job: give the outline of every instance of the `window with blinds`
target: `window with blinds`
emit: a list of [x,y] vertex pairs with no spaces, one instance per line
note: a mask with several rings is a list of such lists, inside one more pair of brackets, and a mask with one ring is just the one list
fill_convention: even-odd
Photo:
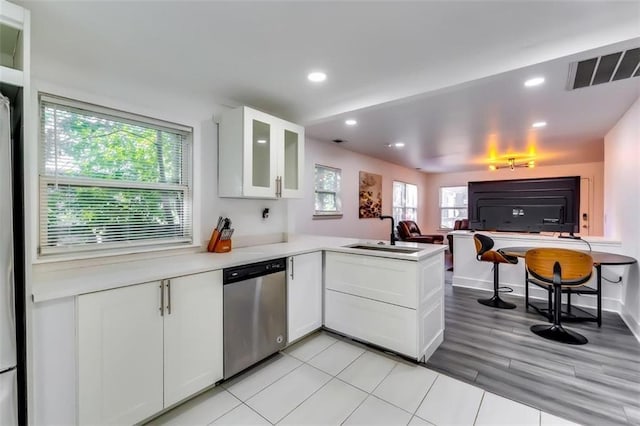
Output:
[[314,217],[342,217],[341,188],[341,170],[336,168],[329,167],[316,164],[315,169],[314,185],[315,189],[315,204]]
[[191,188],[192,128],[41,93],[39,99],[40,121],[39,191],[39,254],[44,255],[97,250],[130,248],[139,246],[188,244],[192,242],[192,192]]

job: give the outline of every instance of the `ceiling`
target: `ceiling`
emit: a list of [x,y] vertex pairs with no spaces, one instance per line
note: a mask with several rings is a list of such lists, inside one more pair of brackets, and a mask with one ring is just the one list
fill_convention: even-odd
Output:
[[[343,147],[431,173],[483,169],[491,159],[505,159],[514,154],[534,155],[539,165],[603,160],[602,138],[640,94],[640,77],[572,91],[565,90],[570,62],[640,45],[640,2],[511,1],[507,2],[363,1],[16,1],[32,11],[32,68],[34,77],[58,82],[82,69],[86,85],[96,82],[118,94],[118,88],[137,86],[230,106],[245,104],[305,125],[308,136],[328,142],[337,138],[346,140]],[[324,70],[329,78],[319,85],[308,82],[305,75],[312,70]],[[524,90],[523,81],[533,75],[543,75],[547,81],[540,87]],[[531,130],[532,121],[547,120],[547,128]],[[402,150],[388,149],[386,144],[399,141],[406,143]],[[343,120],[354,117],[359,125],[347,128]]]

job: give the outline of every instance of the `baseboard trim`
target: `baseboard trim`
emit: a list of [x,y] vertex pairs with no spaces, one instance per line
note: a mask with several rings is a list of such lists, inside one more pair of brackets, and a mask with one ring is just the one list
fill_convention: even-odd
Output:
[[623,305],[620,315],[623,320],[629,329],[633,334],[638,342],[640,342],[640,322],[635,319],[626,309],[625,305]]
[[427,364],[426,363],[428,360],[443,342],[444,340],[444,330],[442,330],[426,345],[426,349],[424,353],[420,358],[419,356],[419,362]]

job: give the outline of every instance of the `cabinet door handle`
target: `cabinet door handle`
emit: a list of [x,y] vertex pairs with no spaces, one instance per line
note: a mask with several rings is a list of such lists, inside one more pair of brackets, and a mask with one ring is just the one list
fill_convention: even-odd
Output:
[[293,281],[294,277],[294,259],[292,256],[290,259],[291,267],[290,277]]
[[161,280],[160,282],[160,286],[159,286],[161,293],[160,308],[159,308],[161,316],[164,316],[164,280]]
[[169,280],[167,280],[167,285],[166,283],[168,300],[167,307],[167,312],[169,316],[171,313],[171,281]]

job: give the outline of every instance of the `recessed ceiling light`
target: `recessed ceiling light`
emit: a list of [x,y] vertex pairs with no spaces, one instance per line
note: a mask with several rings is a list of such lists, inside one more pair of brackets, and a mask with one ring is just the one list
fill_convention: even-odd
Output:
[[534,122],[532,125],[533,128],[541,128],[546,126],[548,124],[544,121],[537,121],[539,122]]
[[545,81],[544,77],[536,77],[526,80],[524,84],[526,88],[527,87],[532,87],[540,85]]
[[393,143],[387,144],[387,147],[391,147],[400,148],[404,147],[406,145],[402,142],[395,142],[397,143]]
[[312,72],[308,74],[308,79],[313,82],[322,82],[326,80],[327,76],[324,72],[316,71],[317,72]]
[[264,139],[258,139],[256,142],[259,144],[266,144],[267,141]]
[[357,121],[354,119],[347,119],[346,121],[345,119],[345,124],[349,126],[353,126],[357,124]]

